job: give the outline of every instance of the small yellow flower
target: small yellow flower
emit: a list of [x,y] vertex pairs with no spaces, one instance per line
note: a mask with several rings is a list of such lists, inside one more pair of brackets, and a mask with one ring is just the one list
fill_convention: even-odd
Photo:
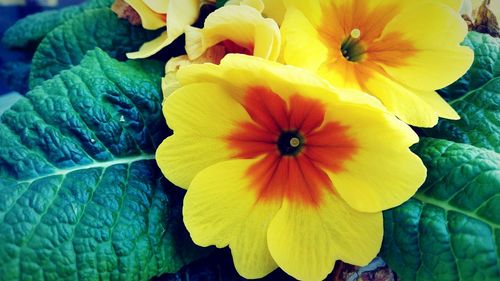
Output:
[[256,56],[272,60],[276,60],[279,55],[281,44],[281,37],[279,28],[277,24],[274,20],[264,18],[259,10],[246,4],[242,3],[241,5],[227,5],[210,14],[206,19],[202,29],[191,27],[186,28],[186,51],[190,60],[195,60],[202,56],[208,49],[212,49],[210,54],[219,53],[219,57],[214,59],[213,63],[219,63],[225,54],[232,53],[238,53]]
[[405,124],[384,109],[376,99],[361,93],[346,90],[341,92],[331,87],[328,82],[305,70],[246,55],[229,54],[219,64],[195,64],[181,68],[176,75],[181,86],[164,101],[164,113],[168,124],[174,133],[161,144],[156,155],[159,166],[166,177],[176,185],[187,189],[183,210],[184,221],[195,243],[202,246],[230,247],[236,268],[241,275],[247,278],[260,278],[279,267],[295,278],[306,280],[321,280],[330,272],[338,259],[357,265],[365,265],[378,254],[383,235],[382,210],[399,205],[413,195],[425,179],[426,171],[420,159],[409,150],[409,146],[418,141],[417,135]]
[[260,0],[254,1],[243,1],[242,3],[228,5],[221,8],[210,14],[206,19],[204,24],[204,28],[187,27],[185,32],[186,36],[186,47],[187,55],[171,58],[167,63],[165,69],[166,74],[162,81],[162,85],[163,93],[165,97],[171,94],[179,85],[176,77],[176,73],[181,67],[195,63],[206,63],[208,62],[218,64],[224,56],[230,53],[238,53],[256,56],[271,60],[276,60],[279,56],[281,44],[281,36],[279,28],[276,22],[271,19],[266,19],[261,15],[260,11],[262,7]]
[[461,1],[453,0],[433,1],[368,0],[364,1],[346,0],[305,1],[297,0],[286,0],[287,10],[282,27],[282,33],[285,41],[284,58],[286,63],[306,68],[316,72],[337,86],[362,90],[380,99],[387,108],[408,124],[424,127],[430,127],[436,124],[439,116],[450,119],[458,119],[459,115],[434,91],[448,85],[464,74],[473,61],[473,52],[468,48],[459,45],[467,33],[467,26],[457,12]]
[[199,11],[201,0],[127,0],[125,1],[135,9],[141,18],[142,25],[145,29],[154,30],[164,27],[167,29],[158,37],[149,42],[143,44],[137,52],[129,53],[126,56],[131,59],[144,58],[151,56],[170,44],[176,39],[183,34],[186,26],[189,26],[195,22],[199,15]]

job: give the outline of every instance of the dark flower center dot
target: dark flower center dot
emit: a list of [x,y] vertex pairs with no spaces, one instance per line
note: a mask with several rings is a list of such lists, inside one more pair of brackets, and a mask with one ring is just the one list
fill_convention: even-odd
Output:
[[281,155],[290,156],[294,156],[300,153],[303,148],[304,143],[304,139],[302,135],[297,131],[285,131],[280,134],[280,135],[277,142],[277,146],[279,151]]

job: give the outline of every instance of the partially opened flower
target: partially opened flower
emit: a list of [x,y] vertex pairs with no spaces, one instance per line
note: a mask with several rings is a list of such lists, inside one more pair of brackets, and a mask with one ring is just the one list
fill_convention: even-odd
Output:
[[365,265],[378,253],[382,241],[383,229],[381,211],[399,205],[413,195],[424,180],[426,171],[420,159],[409,150],[409,146],[418,141],[417,135],[405,124],[388,112],[372,97],[355,92],[338,92],[325,81],[304,70],[245,55],[227,55],[219,65],[210,64],[192,65],[181,68],[177,74],[181,87],[165,99],[164,112],[168,125],[175,133],[161,144],[157,152],[156,159],[164,175],[176,185],[188,189],[183,206],[184,221],[195,243],[202,246],[230,247],[236,268],[241,275],[247,278],[259,278],[279,267],[295,278],[307,280],[321,280],[332,270],[335,260],[339,259],[352,264]]
[[215,63],[219,63],[223,56],[228,53],[239,53],[252,55],[272,60],[276,60],[279,55],[281,44],[281,37],[279,28],[277,24],[274,20],[264,18],[258,8],[244,3],[240,5],[228,5],[221,8],[210,14],[206,19],[203,28],[188,27],[186,30],[186,51],[190,60],[195,60],[207,53],[212,55],[216,52],[220,56],[213,58]]
[[166,30],[158,37],[149,42],[144,43],[137,52],[129,53],[127,55],[130,59],[141,58],[145,58],[153,55],[170,44],[176,39],[184,33],[185,27],[194,23],[198,17],[200,8],[201,0],[126,0],[137,12],[141,19],[142,25],[145,29],[154,30],[166,27]]
[[222,7],[209,15],[206,19],[204,24],[204,28],[186,27],[186,47],[187,55],[184,55],[172,58],[167,62],[165,69],[165,76],[162,81],[162,87],[164,96],[168,96],[177,88],[179,84],[176,78],[176,73],[181,67],[192,64],[209,62],[218,64],[224,56],[230,53],[238,53],[251,55],[271,60],[276,60],[279,55],[281,44],[281,36],[279,28],[276,22],[271,19],[266,19],[261,15],[260,11],[262,3],[260,0],[254,1],[244,1],[240,4],[235,4]]
[[282,28],[285,43],[284,58],[286,63],[307,68],[316,72],[337,86],[362,90],[380,99],[385,106],[402,120],[412,125],[427,127],[435,125],[439,116],[450,119],[458,119],[459,115],[434,91],[448,85],[464,74],[473,61],[473,52],[460,44],[467,32],[467,26],[455,9],[459,8],[461,1],[455,0],[430,1],[370,0],[363,1],[347,0],[338,1],[332,0],[314,1],[286,0],[287,10]]

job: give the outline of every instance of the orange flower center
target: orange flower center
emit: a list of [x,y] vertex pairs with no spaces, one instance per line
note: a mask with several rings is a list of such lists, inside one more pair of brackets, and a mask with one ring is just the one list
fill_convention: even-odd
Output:
[[371,77],[374,71],[384,73],[383,65],[393,66],[401,66],[406,64],[406,60],[416,52],[414,45],[405,38],[404,34],[394,32],[383,34],[386,27],[401,11],[401,6],[396,3],[381,3],[372,7],[363,1],[341,1],[341,3],[333,2],[322,7],[324,13],[319,28],[320,37],[324,44],[329,47],[329,53],[326,65],[328,69],[340,70],[344,75],[344,80],[353,83],[362,83]]
[[319,204],[325,191],[333,192],[333,185],[327,173],[342,172],[344,163],[356,154],[357,146],[355,141],[347,135],[348,127],[336,122],[325,122],[326,108],[320,101],[297,95],[290,96],[288,103],[274,92],[264,87],[253,87],[248,90],[242,104],[251,117],[251,121],[238,123],[236,129],[226,137],[229,148],[235,152],[234,158],[258,159],[257,163],[250,167],[248,173],[259,200],[281,200],[285,199],[314,206]]

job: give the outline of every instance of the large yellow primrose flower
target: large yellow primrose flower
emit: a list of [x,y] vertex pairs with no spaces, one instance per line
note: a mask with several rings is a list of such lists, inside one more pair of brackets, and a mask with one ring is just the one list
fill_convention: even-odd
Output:
[[176,39],[184,33],[184,28],[194,23],[198,19],[201,0],[125,0],[139,15],[141,19],[142,25],[145,29],[154,30],[166,27],[166,30],[158,37],[149,42],[144,43],[137,52],[128,53],[127,57],[131,59],[144,58],[151,56],[170,44]]
[[276,60],[279,56],[281,44],[281,37],[279,28],[276,22],[271,19],[267,19],[262,16],[258,6],[256,7],[243,3],[240,5],[228,5],[221,8],[210,14],[206,19],[202,29],[191,27],[186,27],[186,51],[190,60],[196,60],[206,53],[210,49],[209,54],[218,53],[218,57],[214,58],[214,63],[219,63],[223,56],[228,53],[238,53],[256,56],[272,60]]
[[338,259],[357,265],[365,265],[378,254],[383,234],[382,210],[399,205],[412,196],[425,179],[426,170],[420,159],[409,150],[409,146],[418,141],[418,137],[408,126],[388,112],[373,97],[352,91],[343,93],[331,87],[329,83],[306,70],[240,54],[230,54],[223,59],[220,65],[208,64],[191,65],[181,68],[177,74],[181,87],[165,99],[163,108],[167,123],[174,133],[161,144],[157,151],[156,159],[164,175],[176,185],[188,189],[184,200],[183,215],[185,224],[196,244],[204,246],[230,247],[237,271],[246,278],[260,278],[279,267],[295,278],[305,280],[321,280],[330,272]]
[[327,0],[315,1],[285,0],[287,11],[282,27],[282,33],[285,41],[284,58],[286,63],[306,68],[316,72],[337,86],[362,90],[380,99],[385,106],[399,118],[409,124],[422,127],[430,127],[436,124],[439,116],[450,119],[459,119],[458,114],[434,91],[452,83],[466,72],[473,60],[473,52],[468,48],[459,45],[467,33],[467,26],[456,10],[460,7],[460,0],[424,0],[412,1],[390,0]]

